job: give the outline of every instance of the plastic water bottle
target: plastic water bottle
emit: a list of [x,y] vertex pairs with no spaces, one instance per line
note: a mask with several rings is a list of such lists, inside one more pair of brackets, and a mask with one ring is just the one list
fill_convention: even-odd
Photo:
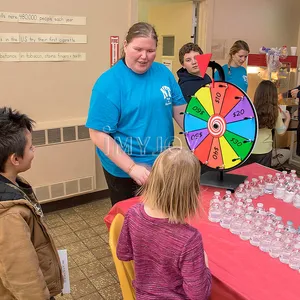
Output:
[[278,182],[281,178],[281,173],[278,172],[276,173],[275,174],[274,182]]
[[220,193],[221,192],[215,191],[210,203],[211,206],[214,202],[219,202],[217,201],[221,202],[221,198]]
[[285,186],[287,186],[291,181],[291,177],[290,176],[286,176],[285,181]]
[[258,179],[256,178],[252,178],[251,185],[251,198],[253,199],[257,199],[257,196],[258,198],[260,192],[259,190],[258,183]]
[[297,243],[294,247],[294,248],[290,256],[289,263],[290,268],[297,270],[299,270],[300,268],[300,243]]
[[254,207],[252,206],[248,206],[245,211],[245,214],[250,215],[254,218],[255,218],[255,216]]
[[294,228],[293,223],[293,221],[289,221],[291,220],[287,221],[285,228],[285,231],[288,232],[293,232]]
[[227,189],[223,198],[222,205],[223,207],[227,204],[233,205],[233,201],[231,193],[232,192],[228,190]]
[[255,220],[253,225],[253,229],[252,234],[250,239],[250,243],[254,246],[259,246],[262,233],[262,227],[263,223],[259,220]]
[[244,214],[244,203],[240,201],[236,203],[236,208],[240,209]]
[[283,263],[288,264],[289,262],[290,256],[292,252],[293,248],[292,240],[288,239],[284,239],[283,242],[283,247],[281,253],[279,257],[279,260]]
[[278,232],[282,234],[284,234],[284,225],[282,224],[277,224],[275,227],[275,233]]
[[296,170],[292,169],[294,170],[291,170],[290,174],[291,172],[291,175],[296,175],[297,177]]
[[300,191],[299,190],[295,196],[294,195],[293,204],[294,206],[299,209],[300,207],[300,193],[299,195]]
[[240,208],[236,208],[233,217],[230,224],[230,232],[234,234],[240,234],[242,224],[243,224],[244,219],[243,215],[243,211]]
[[233,206],[228,203],[227,203],[224,208],[222,216],[220,223],[220,226],[224,228],[229,229],[231,221],[233,217]]
[[263,230],[263,232],[260,240],[259,247],[261,251],[265,252],[269,252],[270,247],[272,240],[272,234],[273,230],[271,226],[265,226]]
[[287,203],[292,203],[296,194],[296,189],[295,185],[291,182],[289,182],[286,187],[285,193],[284,194],[283,201]]
[[258,180],[259,179],[257,184],[259,189],[259,196],[263,196],[265,192],[265,185],[264,176],[258,176]]
[[276,232],[274,236],[274,238],[271,243],[269,253],[272,258],[278,258],[282,252],[283,247],[282,234],[278,232]]
[[292,174],[291,177],[291,182],[294,184],[296,184],[297,179],[297,175],[296,174]]
[[271,194],[273,193],[274,185],[273,177],[270,173],[269,175],[268,173],[267,178],[265,182],[265,194]]
[[270,207],[266,215],[267,216],[267,220],[270,219],[275,226],[276,220],[276,208],[272,207]]
[[298,179],[297,179],[295,187],[295,195],[293,200],[293,204],[296,208],[300,208],[300,180]]
[[242,224],[240,234],[240,238],[243,240],[249,240],[251,238],[253,230],[252,216],[250,215],[246,215],[245,220]]
[[292,203],[295,195],[295,191],[294,184],[290,182],[289,182],[287,186],[284,194],[283,201],[287,203]]
[[281,179],[285,180],[283,181],[285,182],[287,174],[287,171],[282,171],[281,174],[281,176],[282,174]]
[[245,208],[252,207],[254,208],[252,199],[249,198],[245,200],[244,205]]
[[237,201],[242,201],[245,197],[244,184],[240,184],[236,190],[235,189],[234,196]]
[[247,198],[251,198],[251,194],[252,190],[250,185],[249,180],[245,180],[244,182],[245,188],[244,186],[245,196]]
[[256,212],[259,213],[263,211],[264,211],[264,207],[263,203],[259,203],[261,202],[257,203],[256,208]]
[[274,224],[272,219],[268,219],[268,217],[265,221],[265,225],[271,227],[272,229],[272,235],[274,232],[275,228],[275,224]]
[[222,214],[222,210],[221,203],[220,201],[215,199],[211,205],[210,204],[208,219],[212,222],[220,222]]
[[280,178],[279,183],[277,183],[274,187],[274,198],[278,199],[282,199],[284,198],[285,190],[285,186],[284,181],[285,180],[281,179]]

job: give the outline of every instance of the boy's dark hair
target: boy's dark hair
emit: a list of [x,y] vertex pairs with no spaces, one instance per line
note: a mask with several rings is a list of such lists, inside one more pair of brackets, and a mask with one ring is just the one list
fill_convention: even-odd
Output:
[[182,46],[180,50],[179,51],[179,60],[181,65],[183,64],[184,60],[184,55],[191,52],[192,51],[200,53],[198,54],[203,54],[203,52],[202,50],[197,44],[193,43],[190,42]]
[[22,114],[17,111],[7,107],[2,107],[0,110],[0,172],[5,172],[4,168],[9,156],[15,153],[18,157],[23,157],[27,141],[26,139],[25,130],[28,129],[31,133],[33,127],[34,121],[24,114]]

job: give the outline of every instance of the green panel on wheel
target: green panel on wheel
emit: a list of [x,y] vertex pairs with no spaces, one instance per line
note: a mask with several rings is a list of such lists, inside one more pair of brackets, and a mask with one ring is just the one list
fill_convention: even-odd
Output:
[[251,149],[253,145],[253,142],[247,139],[233,133],[227,130],[224,134],[224,136],[230,145],[241,159],[241,160],[245,159],[250,152]]
[[[192,97],[187,107],[186,112],[190,114],[207,122],[210,117],[209,115],[203,106],[196,97]],[[211,101],[210,99],[209,101]]]

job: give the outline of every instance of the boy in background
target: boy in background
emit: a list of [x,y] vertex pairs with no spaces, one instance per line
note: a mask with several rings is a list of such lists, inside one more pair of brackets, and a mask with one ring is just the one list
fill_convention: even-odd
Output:
[[53,240],[47,231],[43,218],[43,212],[30,185],[25,180],[18,176],[19,173],[27,171],[31,167],[31,163],[34,157],[34,148],[32,144],[32,129],[34,121],[25,115],[4,106],[0,111],[0,254],[0,299],[5,300],[15,299],[24,300],[49,300],[61,292],[63,285],[63,280],[59,258]]
[[192,43],[188,43],[183,45],[179,51],[179,60],[182,67],[177,71],[178,79],[179,77],[178,83],[185,98],[188,103],[193,95],[203,86],[212,82],[210,78],[206,73],[203,78],[201,76],[196,57],[197,56],[203,53],[202,49],[196,44]]

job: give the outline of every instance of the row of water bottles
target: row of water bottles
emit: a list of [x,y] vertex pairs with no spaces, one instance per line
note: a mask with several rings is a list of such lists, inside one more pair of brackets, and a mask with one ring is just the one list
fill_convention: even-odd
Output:
[[258,247],[262,252],[268,252],[274,258],[279,258],[282,263],[286,263],[292,268],[300,271],[300,225],[298,229],[294,228],[292,220],[284,224],[281,217],[276,214],[276,209],[272,207],[267,210],[264,209],[263,203],[258,203],[255,207],[250,198],[241,201],[233,198],[230,191],[226,191],[225,197],[221,198],[220,192],[215,192],[210,204],[209,213],[209,221],[218,223],[224,228],[229,229],[232,234],[239,235],[242,240],[248,240],[254,246]]
[[264,176],[260,176],[257,178],[252,178],[251,182],[247,180],[237,188],[234,195],[237,200],[242,200],[250,198],[255,199],[265,194],[273,194],[274,198],[282,200],[287,203],[292,203],[296,208],[300,208],[300,179],[297,178],[296,171],[293,169],[289,175],[286,171],[276,173],[274,176],[270,174],[268,174],[265,179]]

